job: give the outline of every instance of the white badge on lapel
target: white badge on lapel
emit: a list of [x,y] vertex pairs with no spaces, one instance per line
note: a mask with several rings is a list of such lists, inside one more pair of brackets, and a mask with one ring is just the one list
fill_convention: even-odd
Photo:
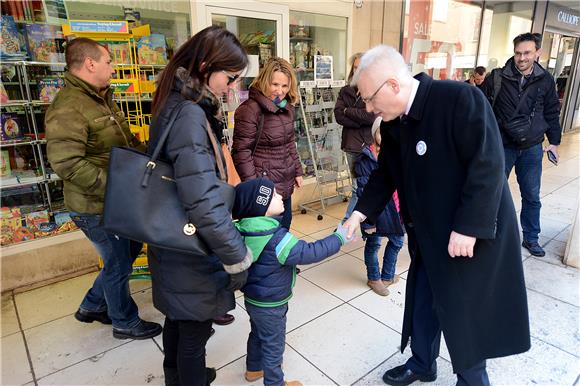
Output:
[[427,146],[425,142],[423,141],[419,141],[416,145],[416,151],[418,155],[422,156],[426,153],[427,149]]

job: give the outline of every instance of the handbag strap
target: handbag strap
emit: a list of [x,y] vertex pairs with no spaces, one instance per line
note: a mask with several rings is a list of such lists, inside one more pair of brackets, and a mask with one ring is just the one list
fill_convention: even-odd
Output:
[[251,153],[252,157],[253,156],[256,150],[262,134],[264,122],[264,116],[263,112],[260,112],[260,116],[258,124],[258,128],[256,140],[254,147]]
[[213,148],[218,169],[220,176],[221,181],[227,181],[227,175],[225,169],[223,158],[222,158],[217,139],[211,128],[209,121],[206,120],[206,130]]
[[[141,185],[146,188],[153,169],[156,167],[156,162],[175,122],[184,105],[190,103],[194,103],[189,100],[184,100],[175,106],[172,111],[165,130],[162,134],[146,166],[146,170]],[[221,181],[227,181],[227,176],[225,169],[224,162],[220,152],[216,137],[211,128],[210,123],[206,120],[206,130],[213,148],[217,165]]]
[[170,116],[165,130],[162,134],[153,152],[147,165],[148,168],[155,168],[155,164],[168,137],[176,119],[180,112],[183,107],[187,104],[192,102],[188,100],[184,100],[177,104],[173,109]]

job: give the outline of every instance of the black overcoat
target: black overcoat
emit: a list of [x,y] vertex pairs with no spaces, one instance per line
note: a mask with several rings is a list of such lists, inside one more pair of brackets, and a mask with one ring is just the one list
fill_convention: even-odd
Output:
[[[412,316],[416,270],[415,245],[420,251],[433,293],[435,309],[449,350],[455,372],[470,368],[481,360],[524,352],[530,348],[529,322],[518,227],[513,203],[504,172],[504,154],[500,135],[491,107],[481,91],[462,82],[435,81],[425,74],[418,74],[420,84],[408,116],[381,124],[382,143],[378,168],[373,174],[356,208],[372,222],[388,202],[394,190],[398,189],[403,219],[406,224],[412,223],[414,232],[409,233],[411,261],[408,277],[401,347],[402,352],[412,334]],[[451,258],[447,250],[451,230],[477,238],[473,258],[459,257]]]

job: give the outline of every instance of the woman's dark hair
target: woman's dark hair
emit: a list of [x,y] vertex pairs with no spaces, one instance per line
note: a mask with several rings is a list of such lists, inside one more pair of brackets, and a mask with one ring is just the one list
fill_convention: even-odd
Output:
[[161,74],[157,83],[157,87],[152,104],[152,115],[158,114],[164,105],[173,87],[176,71],[181,67],[186,68],[192,80],[194,88],[201,92],[206,86],[210,73],[222,71],[235,72],[243,70],[248,64],[247,54],[234,34],[221,27],[213,26],[204,29],[193,36],[180,47]]

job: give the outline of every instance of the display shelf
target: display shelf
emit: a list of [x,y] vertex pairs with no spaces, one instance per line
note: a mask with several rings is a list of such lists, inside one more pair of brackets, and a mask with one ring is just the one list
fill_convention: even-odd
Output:
[[20,187],[24,187],[37,184],[42,183],[46,181],[46,179],[42,177],[26,177],[22,178],[14,177],[2,177],[0,180],[0,187],[3,189],[8,189]]

